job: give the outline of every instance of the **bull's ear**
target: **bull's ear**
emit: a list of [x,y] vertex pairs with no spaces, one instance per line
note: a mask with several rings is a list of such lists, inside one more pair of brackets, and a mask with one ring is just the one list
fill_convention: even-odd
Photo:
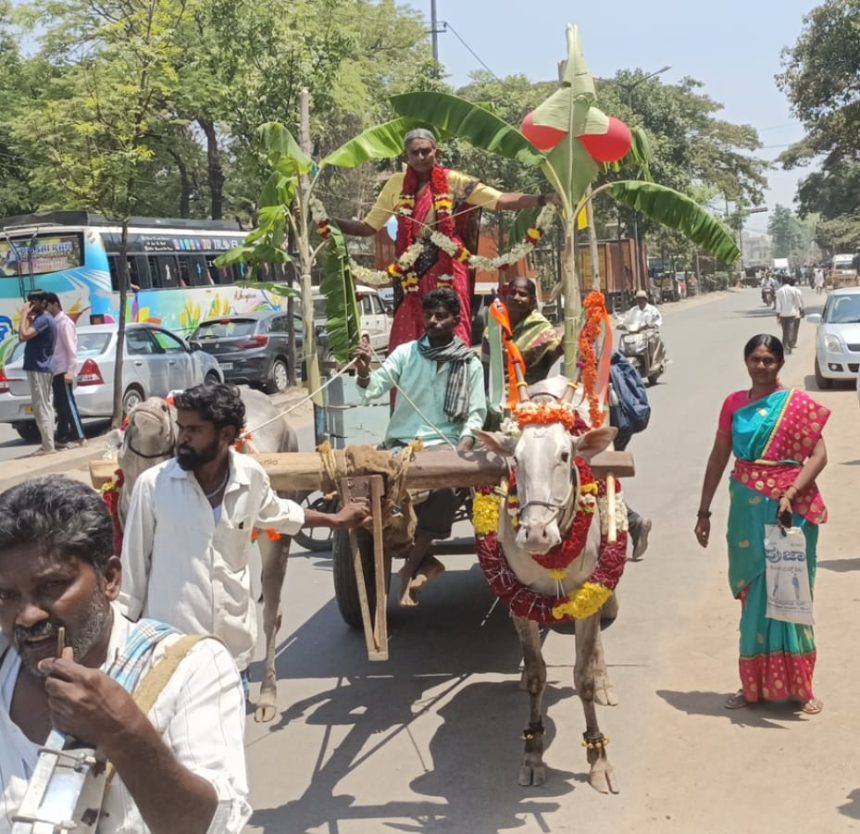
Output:
[[575,440],[577,455],[589,460],[606,449],[614,440],[617,434],[617,428],[613,427],[602,427],[602,428],[590,430]]
[[477,440],[481,442],[484,447],[504,457],[508,457],[513,455],[516,444],[516,438],[500,432],[486,432],[478,429],[474,434]]

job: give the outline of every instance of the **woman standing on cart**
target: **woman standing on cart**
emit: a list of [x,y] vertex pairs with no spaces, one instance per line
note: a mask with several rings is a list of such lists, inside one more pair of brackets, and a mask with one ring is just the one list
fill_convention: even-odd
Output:
[[464,174],[444,168],[438,164],[436,136],[427,129],[416,129],[407,134],[404,142],[407,165],[406,171],[393,174],[385,184],[373,208],[363,221],[339,219],[334,221],[345,235],[371,236],[384,227],[392,216],[397,217],[396,258],[400,257],[417,243],[420,250],[414,265],[395,281],[395,314],[390,336],[389,352],[401,344],[419,339],[425,334],[421,301],[425,294],[439,287],[450,287],[457,293],[462,311],[455,335],[467,345],[472,345],[471,322],[471,289],[467,264],[443,251],[430,240],[431,232],[439,231],[461,247],[462,241],[455,228],[455,221],[467,211],[463,205],[494,210],[517,210],[542,206],[555,199],[555,195],[527,195],[520,193],[502,193]]

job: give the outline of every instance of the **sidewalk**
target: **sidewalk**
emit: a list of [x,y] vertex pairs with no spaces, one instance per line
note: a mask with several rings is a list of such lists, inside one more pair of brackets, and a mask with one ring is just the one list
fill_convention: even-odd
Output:
[[[0,492],[26,480],[56,474],[63,474],[69,477],[89,483],[89,463],[103,458],[109,453],[105,434],[90,439],[85,447],[61,450],[52,455],[35,457],[27,456],[4,461],[0,473]],[[308,392],[303,385],[272,397],[273,403],[280,408],[285,409],[305,398]],[[306,419],[312,412],[312,405],[309,401],[288,416],[295,420]]]

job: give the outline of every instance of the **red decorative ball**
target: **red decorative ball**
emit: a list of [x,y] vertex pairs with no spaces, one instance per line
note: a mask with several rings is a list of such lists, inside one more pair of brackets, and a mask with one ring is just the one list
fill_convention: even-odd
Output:
[[603,163],[611,163],[620,161],[628,154],[632,146],[632,136],[627,124],[614,117],[610,117],[608,133],[584,135],[578,137],[580,141],[594,160]]
[[534,124],[534,113],[529,113],[524,119],[521,126],[522,132],[531,143],[539,150],[543,152],[552,151],[565,137],[567,132],[545,125],[538,125]]

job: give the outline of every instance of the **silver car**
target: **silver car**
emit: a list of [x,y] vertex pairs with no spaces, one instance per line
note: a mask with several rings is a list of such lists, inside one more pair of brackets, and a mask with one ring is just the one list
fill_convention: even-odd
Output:
[[[203,382],[224,382],[224,375],[215,358],[200,350],[193,350],[184,340],[164,329],[145,324],[131,324],[127,326],[123,368],[123,409],[125,413],[149,396],[166,396],[171,390],[184,389]],[[80,415],[84,418],[105,418],[111,416],[113,404],[113,384],[117,330],[116,324],[83,326],[78,328],[78,369],[74,392]],[[15,348],[0,375],[0,422],[11,423],[22,438],[30,441],[38,439],[39,433],[33,418],[29,385],[23,366],[24,342]]]
[[813,314],[807,316],[807,322],[817,324],[814,374],[818,387],[822,389],[831,387],[833,380],[855,381],[860,373],[860,287],[847,287],[830,292],[821,315]]

